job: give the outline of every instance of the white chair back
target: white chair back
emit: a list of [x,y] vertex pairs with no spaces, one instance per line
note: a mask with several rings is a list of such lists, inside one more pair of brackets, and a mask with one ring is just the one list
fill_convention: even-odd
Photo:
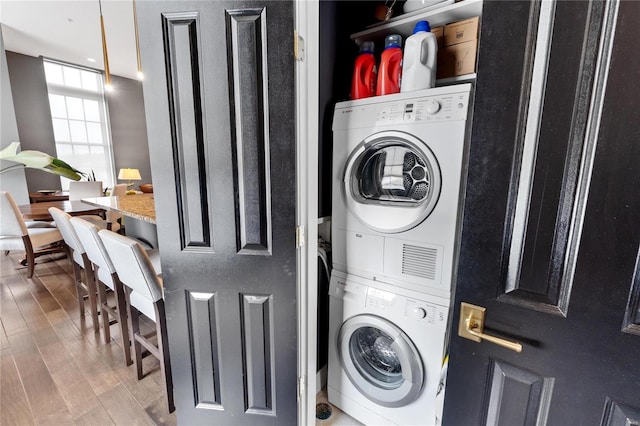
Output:
[[0,191],[0,237],[20,237],[28,235],[28,231],[19,209],[15,201],[9,192],[5,191]]
[[117,272],[120,281],[125,285],[134,291],[152,302],[162,299],[161,282],[149,258],[140,244],[134,240],[125,236],[103,229],[98,233]]
[[73,251],[73,257],[75,262],[79,265],[83,266],[82,254],[84,254],[85,250],[74,229],[70,222],[71,216],[67,213],[55,207],[52,207],[48,209],[55,222],[58,229],[62,235],[65,242]]
[[122,196],[126,195],[127,189],[127,184],[119,184],[115,185],[111,193],[111,196]]
[[[110,196],[125,196],[127,191],[127,184],[118,184],[113,187]],[[106,216],[107,221],[113,223],[119,220],[122,216],[118,213],[116,213],[111,211],[107,211]]]
[[103,189],[101,181],[71,181],[68,188],[70,201],[78,201],[84,198],[99,197],[103,196]]
[[80,218],[71,217],[70,222],[86,252],[87,256],[92,263],[98,266],[98,269],[101,280],[107,284],[112,284],[112,280],[106,277],[116,272],[115,268],[98,233],[99,229],[95,224]]

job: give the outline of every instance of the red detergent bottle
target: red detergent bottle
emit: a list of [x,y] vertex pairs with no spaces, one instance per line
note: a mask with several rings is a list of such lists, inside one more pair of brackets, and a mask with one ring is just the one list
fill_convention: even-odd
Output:
[[360,52],[355,62],[351,90],[351,99],[358,99],[370,97],[376,95],[377,70],[376,61],[374,55],[374,43],[370,41],[363,41],[360,47]]
[[402,49],[401,51],[402,37],[398,34],[393,34],[385,37],[385,49],[382,53],[380,67],[378,72],[377,95],[386,95],[400,92],[402,68]]

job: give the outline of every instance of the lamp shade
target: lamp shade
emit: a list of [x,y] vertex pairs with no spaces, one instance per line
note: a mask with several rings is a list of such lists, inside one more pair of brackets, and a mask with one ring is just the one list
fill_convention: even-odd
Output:
[[130,180],[128,181],[137,180],[141,180],[141,176],[139,171],[138,169],[128,168],[123,168],[119,170],[118,179],[121,180]]

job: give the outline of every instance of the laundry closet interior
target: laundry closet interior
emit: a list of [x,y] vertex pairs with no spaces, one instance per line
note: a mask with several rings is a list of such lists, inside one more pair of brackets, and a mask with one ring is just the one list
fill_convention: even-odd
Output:
[[[318,265],[318,316],[317,389],[335,406],[364,424],[407,424],[422,416],[441,421],[443,369],[450,330],[457,259],[474,91],[475,73],[436,79],[435,88],[368,98],[349,103],[354,63],[362,41],[374,41],[378,67],[386,35],[401,34],[404,43],[418,21],[428,21],[432,29],[482,16],[482,4],[480,0],[450,1],[403,13],[403,2],[396,2],[392,19],[381,21],[376,18],[392,2],[320,1],[319,165],[318,234],[320,238]],[[477,53],[478,28],[473,39],[473,56]],[[331,280],[326,267],[333,267]]]

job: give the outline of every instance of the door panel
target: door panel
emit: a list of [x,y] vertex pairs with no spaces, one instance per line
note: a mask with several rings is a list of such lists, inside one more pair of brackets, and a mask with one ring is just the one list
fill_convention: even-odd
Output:
[[571,271],[573,258],[567,251],[571,245],[570,237],[575,230],[574,214],[584,200],[576,198],[582,155],[585,149],[585,130],[603,10],[601,3],[557,2],[532,3],[532,15],[529,22],[538,22],[537,28],[530,27],[528,32],[532,35],[528,48],[532,49],[532,60],[527,63],[523,74],[529,76],[523,83],[527,96],[520,99],[521,112],[517,128],[515,153],[508,206],[507,228],[504,244],[504,284],[500,300],[559,315],[566,315],[571,291]]
[[239,241],[238,248],[241,253],[271,255],[271,203],[269,143],[269,99],[263,95],[268,86],[266,31],[266,14],[264,9],[227,10],[228,60],[229,64],[230,104],[234,106],[231,112],[232,150],[235,166],[234,182],[238,192],[236,199],[236,210]]
[[633,407],[618,403],[614,401],[608,400],[606,405],[602,423],[603,426],[624,426],[638,424],[640,423],[640,407]]
[[538,425],[545,424],[548,413],[548,405],[553,389],[553,379],[544,377],[503,361],[492,359],[489,367],[490,375],[488,380],[489,386],[486,410],[486,425],[504,426],[525,425]]
[[640,154],[640,86],[628,80],[640,67],[640,56],[624,47],[640,36],[639,30],[629,17],[640,13],[638,2],[488,2],[484,4],[477,86],[457,284],[453,329],[458,330],[459,304],[463,301],[487,307],[485,333],[521,342],[525,348],[519,354],[486,342],[478,343],[452,336],[444,424],[560,425],[626,424],[635,420],[640,400],[640,338],[637,333],[638,305],[638,251],[640,244],[640,196],[640,170],[636,164]]
[[185,13],[162,13],[163,38],[165,41],[164,54],[167,73],[170,124],[172,136],[172,155],[175,173],[174,177],[177,195],[179,197],[178,224],[182,249],[189,247],[211,247],[208,211],[208,192],[206,174],[206,162],[204,146],[203,100],[199,48],[201,37],[200,13],[195,12]]
[[296,278],[295,217],[295,138],[293,60],[293,2],[281,1],[138,1],[138,9],[143,65],[146,77],[144,88],[158,225],[178,421],[183,424],[295,424],[297,406]]
[[640,251],[636,259],[635,273],[634,274],[629,294],[628,301],[623,324],[623,331],[634,334],[640,335]]

